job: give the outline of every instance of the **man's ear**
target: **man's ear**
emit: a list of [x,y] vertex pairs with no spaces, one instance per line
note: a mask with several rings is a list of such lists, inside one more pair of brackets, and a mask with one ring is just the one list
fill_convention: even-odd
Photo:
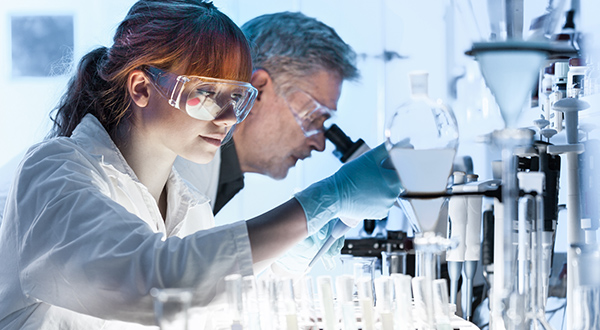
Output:
[[260,102],[263,95],[266,91],[268,93],[273,90],[273,84],[272,80],[270,76],[266,71],[262,69],[257,69],[259,70],[254,71],[251,77],[250,83],[258,90],[258,94],[256,100],[258,102]]
[[143,108],[147,106],[149,102],[149,95],[150,83],[147,76],[140,70],[134,70],[129,74],[127,83],[127,87],[132,100],[138,107]]

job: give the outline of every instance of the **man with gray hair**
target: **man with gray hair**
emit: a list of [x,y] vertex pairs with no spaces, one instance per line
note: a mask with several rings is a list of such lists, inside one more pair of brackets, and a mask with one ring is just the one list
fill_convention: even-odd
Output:
[[[313,149],[320,152],[325,149],[324,123],[336,110],[343,81],[355,79],[359,76],[356,66],[356,53],[338,35],[334,29],[315,19],[296,12],[281,12],[257,17],[242,25],[242,29],[253,48],[253,71],[251,83],[258,91],[258,96],[251,111],[245,120],[237,125],[231,141],[222,147],[210,164],[199,165],[182,159],[176,161],[175,166],[181,175],[211,199],[211,204],[215,214],[244,187],[244,173],[259,173],[275,179],[283,179],[296,162],[310,156]],[[303,250],[315,251],[329,231],[328,225],[315,237],[309,237],[304,243]],[[330,250],[332,254],[337,253],[343,243],[342,239]]]

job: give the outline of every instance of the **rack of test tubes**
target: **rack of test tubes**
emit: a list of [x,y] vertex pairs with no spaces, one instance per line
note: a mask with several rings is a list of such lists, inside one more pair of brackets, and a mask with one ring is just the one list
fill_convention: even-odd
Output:
[[455,315],[454,306],[449,303],[447,283],[445,279],[429,279],[421,276],[413,277],[403,274],[394,274],[376,277],[345,275],[336,276],[322,275],[316,277],[306,276],[297,279],[268,276],[257,279],[253,276],[232,275],[226,278],[227,300],[225,315],[227,319],[220,322],[223,329],[278,330],[284,329],[293,330],[299,329],[348,330],[354,329],[373,330],[413,330],[478,329],[473,324]]

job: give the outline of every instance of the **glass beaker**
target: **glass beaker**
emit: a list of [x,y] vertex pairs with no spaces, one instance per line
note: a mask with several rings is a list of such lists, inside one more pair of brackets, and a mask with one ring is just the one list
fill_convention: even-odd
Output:
[[406,265],[407,251],[396,251],[386,252],[381,252],[382,256],[382,275],[386,276],[391,276],[391,274],[406,274]]
[[192,293],[191,289],[173,288],[162,289],[152,288],[150,293],[154,301],[154,310],[156,323],[160,328],[162,330],[188,330],[188,311],[190,307],[192,298]]
[[374,277],[374,272],[375,266],[377,259],[376,257],[355,257],[347,258],[345,257],[341,259],[343,264],[343,272],[354,276],[355,280],[365,277],[369,277],[372,281]]
[[[341,267],[342,274],[350,275],[353,276],[356,285],[357,281],[362,278],[368,278],[373,283],[375,273],[374,269],[377,261],[377,257],[357,257],[350,255],[341,255],[340,259],[342,268]],[[358,296],[357,295],[356,287],[355,285],[354,293],[354,297]]]

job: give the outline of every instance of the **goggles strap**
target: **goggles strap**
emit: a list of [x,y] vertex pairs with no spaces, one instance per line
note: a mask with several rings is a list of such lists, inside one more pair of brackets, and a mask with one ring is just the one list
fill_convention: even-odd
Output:
[[186,77],[182,76],[178,76],[175,85],[173,86],[171,94],[169,98],[169,104],[174,107],[178,109],[180,109],[179,103],[180,103],[182,92],[185,85],[190,79]]

